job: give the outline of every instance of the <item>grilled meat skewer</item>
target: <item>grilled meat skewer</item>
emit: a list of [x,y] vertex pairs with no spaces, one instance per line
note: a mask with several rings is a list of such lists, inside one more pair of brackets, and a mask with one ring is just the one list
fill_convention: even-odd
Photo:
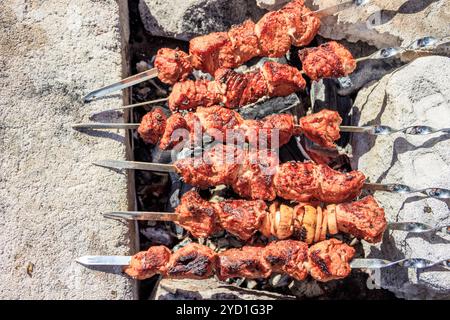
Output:
[[198,107],[208,107],[221,104],[228,108],[238,108],[255,102],[264,97],[271,97],[286,96],[295,92],[302,90],[306,87],[306,83],[299,70],[288,65],[270,61],[266,61],[260,69],[245,74],[236,72],[228,68],[219,68],[214,74],[215,80],[211,81],[205,80],[188,80],[175,83],[173,89],[168,98],[168,103],[169,107],[172,111],[185,110],[194,110]]
[[[223,142],[232,141],[236,143],[247,141],[253,147],[257,146],[262,143],[267,143],[268,147],[281,146],[289,142],[292,136],[302,134],[319,145],[329,148],[335,148],[334,142],[340,138],[339,129],[342,120],[337,112],[324,109],[317,113],[303,117],[299,120],[298,125],[294,125],[294,116],[287,114],[270,115],[261,120],[244,120],[238,112],[218,106],[207,108],[200,108],[194,113],[189,113],[184,116],[178,113],[174,114],[167,118],[161,109],[155,108],[144,116],[138,128],[138,132],[145,143],[156,144],[159,140],[159,147],[164,150],[173,148],[184,138],[190,138],[191,144],[198,145],[202,140],[202,134],[205,133],[217,140]],[[184,129],[190,137],[181,137],[174,131]],[[273,137],[279,141],[271,141]]]
[[217,275],[219,279],[224,280],[230,278],[244,277],[249,279],[266,278],[273,273],[284,273],[300,281],[306,279],[309,273],[315,280],[323,282],[344,278],[351,272],[350,262],[354,256],[355,250],[350,246],[335,239],[330,239],[318,243],[310,247],[305,242],[290,240],[284,240],[273,242],[266,246],[245,246],[241,248],[230,249],[217,253],[208,247],[195,243],[191,243],[172,253],[166,246],[154,246],[145,251],[140,252],[132,256],[129,266],[124,268],[124,272],[133,278],[143,280],[159,274],[165,277],[179,279],[205,279]]
[[[196,191],[192,190],[183,195],[180,205],[176,208],[175,213],[146,212],[142,217],[156,221],[161,220],[170,220],[187,230],[196,238],[206,238],[223,229],[245,241],[249,240],[258,230],[267,237],[273,236],[280,240],[290,238],[303,241],[309,244],[324,240],[327,234],[334,235],[341,231],[372,243],[379,242],[386,227],[384,211],[372,196],[368,196],[361,200],[342,204],[332,204],[323,207],[306,203],[291,206],[274,202],[268,207],[265,202],[258,200],[227,200],[215,203],[204,200]],[[105,217],[115,218],[120,217],[130,217],[128,212],[105,213]]]
[[275,153],[269,150],[254,150],[247,152],[233,146],[219,144],[197,157],[181,159],[172,164],[158,164],[141,162],[120,161],[118,166],[114,161],[99,162],[97,165],[112,168],[147,170],[166,172],[177,172],[186,183],[196,187],[205,188],[221,185],[231,186],[236,193],[243,198],[250,199],[257,199],[271,201],[278,197],[299,202],[308,202],[316,200],[328,203],[339,203],[349,201],[358,196],[365,183],[365,175],[358,171],[343,173],[332,169],[326,165],[295,161],[279,164],[278,157]]

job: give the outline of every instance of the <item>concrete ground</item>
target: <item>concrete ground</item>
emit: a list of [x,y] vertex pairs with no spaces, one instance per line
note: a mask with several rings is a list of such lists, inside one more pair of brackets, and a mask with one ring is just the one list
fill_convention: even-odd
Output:
[[[104,219],[100,214],[104,210],[124,210],[128,208],[126,176],[93,166],[91,162],[104,158],[125,159],[127,150],[123,131],[90,135],[71,130],[72,123],[89,121],[89,115],[94,112],[121,105],[124,98],[121,94],[83,106],[82,97],[90,90],[120,79],[126,71],[122,54],[123,43],[127,43],[127,17],[119,15],[120,6],[126,12],[127,0],[104,0],[100,1],[82,0],[1,0],[0,5],[0,299],[130,299],[134,297],[134,283],[121,275],[91,271],[74,262],[76,257],[87,254],[127,254],[134,250],[134,236],[127,225]],[[103,116],[103,121],[124,121],[119,117]]]

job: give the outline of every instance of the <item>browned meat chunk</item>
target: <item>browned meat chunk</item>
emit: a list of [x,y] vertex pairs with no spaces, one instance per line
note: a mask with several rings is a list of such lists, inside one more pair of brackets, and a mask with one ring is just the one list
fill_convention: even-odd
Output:
[[222,101],[223,98],[214,82],[203,80],[191,81],[193,80],[188,80],[176,83],[173,87],[171,94],[169,95],[168,102],[169,108],[173,111],[195,109],[200,106],[207,107],[218,104]]
[[[233,141],[226,139],[230,138],[238,133],[239,128],[244,121],[240,114],[232,110],[218,106],[215,106],[207,108],[198,108],[196,114],[200,122],[201,126],[207,134],[219,141]],[[231,135],[230,137],[227,135]]]
[[238,237],[243,240],[249,240],[258,230],[264,217],[267,213],[266,211],[267,207],[264,201],[255,201],[234,200],[230,201],[224,201],[216,204],[221,226],[230,233]]
[[263,254],[264,252],[264,247],[250,246],[245,246],[238,249],[230,249],[223,252],[219,253],[218,264],[216,268],[217,276],[222,280],[230,278],[243,277],[248,279],[267,278],[271,273],[270,264],[265,259]]
[[171,254],[170,250],[164,246],[154,246],[145,251],[140,252],[132,256],[131,260],[130,265],[125,268],[124,272],[133,278],[141,280],[149,278],[157,274],[165,274],[166,266],[170,258]]
[[243,155],[241,150],[229,145],[216,145],[213,149],[203,153],[202,157],[185,158],[176,162],[175,167],[177,171],[186,183],[195,186],[203,188],[224,184],[225,185],[231,185],[235,180],[239,170]]
[[303,163],[299,162],[288,162],[280,165],[274,178],[274,185],[278,196],[288,200],[294,200],[300,202],[308,202],[313,198],[315,193],[318,188],[318,182],[315,175],[315,167],[316,165],[310,162]]
[[255,102],[264,97],[269,96],[269,93],[266,81],[261,72],[254,73],[249,73],[245,74],[247,81],[247,85],[242,93],[241,98],[239,104],[240,106],[244,106]]
[[299,57],[302,62],[303,68],[307,76],[313,80],[317,80],[323,78],[332,78],[345,76],[353,72],[356,67],[356,62],[351,53],[343,46],[336,42],[332,41],[315,48],[308,48],[304,49],[299,52]]
[[[160,145],[159,145],[162,150],[171,149],[177,145],[181,142],[189,138],[189,128],[185,120],[181,114],[175,113],[170,116],[167,121],[166,128],[162,136],[160,141]],[[186,134],[184,135],[180,132],[175,131],[182,129],[186,129]]]
[[187,79],[188,75],[192,72],[193,68],[189,59],[188,54],[180,50],[176,49],[162,48],[158,50],[155,60],[154,65],[158,70],[158,78],[163,82],[167,84],[172,85],[179,81],[183,81]]
[[288,65],[278,63],[270,61],[264,63],[261,69],[261,71],[265,79],[268,89],[270,97],[286,96],[298,91],[305,89],[306,83],[302,76],[300,71],[297,69]]
[[252,151],[246,156],[235,181],[232,186],[234,191],[241,196],[245,198],[266,200],[270,201],[275,199],[276,193],[273,184],[273,177],[279,162],[278,157],[276,154],[268,150]]
[[166,126],[167,118],[164,112],[159,108],[155,108],[146,114],[142,119],[137,131],[145,143],[152,144],[156,144],[165,131]]
[[342,173],[332,169],[326,165],[317,165],[315,171],[317,181],[319,186],[317,190],[314,194],[314,198],[321,201],[329,203],[340,203],[354,199],[355,197],[359,195],[366,179],[364,175],[358,171],[352,171],[348,173]]
[[339,231],[351,234],[361,239],[374,243],[380,241],[383,233],[386,228],[386,222],[384,210],[378,204],[372,196],[367,196],[361,200],[354,202],[336,205],[336,220]]
[[334,142],[340,138],[340,131],[339,127],[342,122],[342,119],[337,112],[324,109],[317,113],[306,116],[301,118],[299,122],[300,126],[300,132],[304,134],[307,138],[321,146],[329,148],[335,148],[336,146]]
[[219,230],[218,213],[212,203],[201,198],[199,194],[196,191],[192,190],[183,195],[180,205],[176,209],[178,219],[176,223],[178,224],[191,233],[195,238],[205,238],[210,236]]
[[247,86],[248,79],[244,74],[236,72],[230,69],[219,68],[214,74],[215,80],[224,91],[222,91],[223,98],[222,101],[227,108],[234,108],[239,107],[240,100],[243,92]]
[[240,25],[234,26],[229,30],[228,34],[235,57],[235,65],[232,67],[235,67],[244,63],[251,59],[260,55],[259,44],[258,38],[255,33],[255,24],[252,20],[247,20]]
[[308,252],[310,271],[311,276],[315,279],[322,282],[330,281],[336,279],[341,279],[346,277],[350,274],[351,268],[349,263],[352,259],[355,252],[354,248],[336,239],[330,239],[318,243],[310,247]]
[[263,56],[272,57],[283,57],[290,48],[292,41],[288,33],[289,27],[284,15],[278,11],[266,13],[256,24],[255,32],[259,40],[259,45]]
[[230,68],[234,68],[234,59],[232,45],[230,40],[226,32],[216,32],[206,35],[193,38],[190,42],[189,51],[192,57],[192,64],[195,68],[211,74],[213,75],[214,73],[219,67]]
[[214,275],[214,267],[216,263],[217,257],[213,250],[206,246],[195,243],[191,243],[173,253],[167,265],[167,271],[166,273],[169,278],[188,279],[205,279]]
[[308,245],[303,242],[291,240],[283,240],[269,243],[265,248],[264,253],[265,260],[271,265],[273,272],[285,273],[294,278],[301,281],[307,277],[308,273],[306,266],[308,259]]

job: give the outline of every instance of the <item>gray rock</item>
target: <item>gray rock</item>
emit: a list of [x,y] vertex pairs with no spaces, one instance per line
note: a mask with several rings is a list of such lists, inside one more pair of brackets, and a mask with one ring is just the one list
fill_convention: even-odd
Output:
[[222,283],[212,278],[208,279],[202,280],[176,280],[164,279],[159,282],[155,294],[154,299],[159,300],[184,300],[188,299],[201,300],[284,300],[294,299],[294,297],[265,291],[248,289]]
[[[433,56],[420,58],[392,73],[385,76],[379,81],[361,90],[356,98],[353,117],[356,125],[382,124],[398,128],[421,124],[442,128],[450,128],[450,58]],[[364,172],[370,181],[384,183],[404,183],[414,188],[431,187],[450,188],[450,135],[437,133],[429,136],[408,136],[401,134],[375,137],[361,134],[353,136],[353,166]],[[450,250],[450,235],[441,234],[420,236],[398,231],[387,232],[381,245],[364,247],[367,257],[382,258],[392,260],[413,257],[426,258],[432,260],[448,258]],[[449,271],[433,270],[420,272],[399,268],[391,268],[375,276],[381,286],[394,292],[397,296],[411,299],[424,298],[428,299],[437,298],[446,299],[450,298],[450,275]],[[388,221],[410,221],[426,223],[432,225],[450,225],[449,202],[426,197],[420,194],[402,195],[378,192],[375,197],[385,209]]]
[[259,6],[261,8],[273,11],[273,10],[277,10],[287,3],[291,1],[289,0],[256,0],[257,6]]
[[152,35],[159,36],[170,37],[183,40],[190,40],[193,36],[203,35],[211,32],[228,30],[234,24],[238,24],[249,18],[257,21],[265,12],[256,6],[254,0],[174,0],[170,1],[162,0],[140,0],[139,7],[141,18],[147,31]]
[[[127,16],[118,12],[127,12],[126,1],[53,0],[45,1],[1,0],[0,5],[0,106],[0,265],[0,299],[133,299],[134,282],[118,274],[105,273],[89,270],[75,262],[76,257],[88,254],[112,254],[125,255],[135,251],[133,233],[127,225],[103,218],[100,212],[106,210],[127,210],[127,176],[92,166],[92,162],[103,158],[126,159],[125,137],[119,132],[103,132],[92,135],[73,131],[70,124],[88,120],[91,112],[117,107],[123,103],[123,97],[120,93],[84,106],[81,99],[88,91],[119,80],[127,65],[122,63],[122,49],[127,45]],[[122,120],[114,117],[105,117],[104,121],[115,122]]]
[[[323,37],[337,40],[344,39],[353,42],[360,40],[379,47],[403,45],[408,45],[417,38],[430,35],[437,37],[442,37],[450,35],[450,2],[443,0],[394,0],[390,1],[382,0],[372,0],[367,4],[358,8],[353,7],[344,9],[337,7],[337,13],[321,18],[322,24],[319,33]],[[306,3],[312,10],[335,6],[336,0],[307,0]],[[339,0],[339,4],[348,2],[348,0]]]

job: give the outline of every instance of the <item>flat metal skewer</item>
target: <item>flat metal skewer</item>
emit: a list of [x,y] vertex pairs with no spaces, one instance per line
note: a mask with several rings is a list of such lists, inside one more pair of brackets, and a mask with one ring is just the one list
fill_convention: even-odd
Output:
[[[103,217],[111,219],[121,219],[131,221],[170,221],[174,222],[178,220],[178,216],[176,213],[162,212],[134,211],[113,211],[109,212],[103,213]],[[398,231],[404,231],[408,233],[418,234],[433,233],[443,233],[450,234],[450,225],[440,226],[436,226],[434,227],[423,223],[415,222],[390,222],[386,225],[388,229]]]
[[[433,198],[442,199],[450,199],[450,190],[442,188],[431,188],[415,189],[402,184],[390,184],[372,183],[366,182],[363,186],[364,189],[376,191],[382,191],[396,193],[400,194],[421,193]],[[131,170],[158,171],[156,172],[176,172],[174,164],[162,164],[158,163],[142,162],[119,160],[101,160],[92,164],[111,169],[122,170],[126,169]]]
[[158,75],[158,70],[155,68],[148,70],[129,77],[124,79],[120,81],[93,91],[88,94],[84,97],[84,101],[87,102],[91,101],[96,98],[106,95],[115,91],[121,90],[148,80],[152,79]]
[[[395,261],[391,261],[382,259],[356,258],[351,261],[350,264],[351,268],[358,269],[379,269],[386,268],[397,265],[405,268],[420,269],[428,269],[437,266],[441,266],[450,270],[450,258],[436,261],[432,261],[427,259],[417,258],[407,258]],[[87,255],[77,258],[76,262],[84,266],[128,266],[131,261],[131,256],[99,256]]]
[[[395,129],[387,126],[379,125],[372,126],[339,126],[341,132],[360,133],[364,133],[374,135],[385,135],[397,133],[402,133],[410,135],[426,135],[435,133],[440,132],[450,133],[450,128],[446,128],[438,129],[427,126],[418,125],[405,128],[401,129]],[[137,123],[82,123],[78,124],[73,124],[72,128],[77,130],[90,129],[137,129],[140,125]],[[299,127],[296,124],[295,127]]]

